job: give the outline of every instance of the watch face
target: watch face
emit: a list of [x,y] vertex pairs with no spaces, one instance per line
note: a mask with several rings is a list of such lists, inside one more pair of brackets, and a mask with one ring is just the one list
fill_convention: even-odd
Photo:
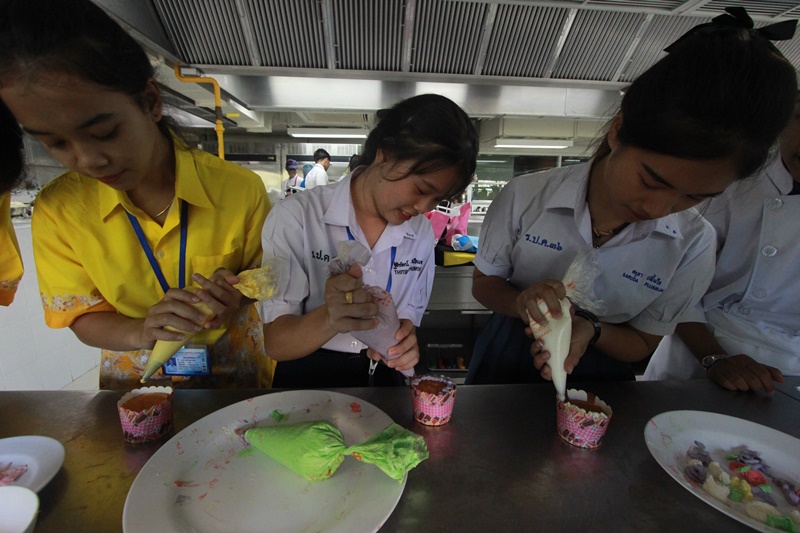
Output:
[[712,355],[710,355],[703,358],[701,363],[703,367],[707,369],[708,368],[712,365],[713,365],[717,358]]

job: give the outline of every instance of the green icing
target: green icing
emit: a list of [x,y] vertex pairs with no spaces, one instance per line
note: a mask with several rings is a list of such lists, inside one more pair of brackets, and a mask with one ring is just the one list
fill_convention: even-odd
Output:
[[798,533],[797,528],[790,516],[782,515],[778,516],[768,515],[766,521],[767,525],[786,532],[791,533]]
[[728,498],[732,500],[732,501],[739,502],[743,499],[744,495],[744,492],[740,489],[731,486]]
[[283,413],[280,410],[276,409],[271,412],[269,416],[274,420],[278,422],[284,422],[284,421],[288,420],[289,416]]

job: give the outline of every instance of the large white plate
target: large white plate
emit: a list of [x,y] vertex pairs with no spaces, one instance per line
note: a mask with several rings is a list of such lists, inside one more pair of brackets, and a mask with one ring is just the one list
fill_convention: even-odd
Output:
[[[730,451],[744,447],[761,452],[761,459],[770,466],[774,473],[788,479],[796,484],[800,482],[800,439],[761,425],[737,418],[714,413],[698,411],[673,411],[660,414],[652,418],[645,427],[644,435],[647,446],[654,458],[678,483],[705,502],[733,518],[758,530],[770,533],[779,531],[744,514],[741,505],[732,502],[724,503],[711,497],[699,486],[693,486],[686,478],[683,471],[688,461],[687,452],[696,440],[704,444],[713,459],[720,461],[725,471],[727,463],[724,458]],[[787,514],[792,508],[777,489],[772,495],[780,510]]]
[[11,462],[15,466],[27,465],[27,471],[12,484],[28,488],[36,492],[40,490],[52,479],[62,466],[65,454],[63,445],[57,440],[42,436],[20,436],[0,439],[0,465],[4,466]]
[[[306,390],[274,393],[256,397],[224,408],[199,420],[176,435],[156,452],[140,471],[128,494],[123,513],[123,530],[127,533],[161,531],[200,532],[341,532],[345,533],[377,531],[393,511],[404,489],[406,478],[401,484],[389,477],[376,466],[347,457],[336,472],[327,480],[316,482],[308,481],[260,452],[245,449],[242,439],[234,433],[236,429],[254,424],[262,426],[321,420],[329,421],[340,429],[347,445],[360,443],[391,424],[391,418],[371,404],[355,397],[335,392]],[[277,410],[289,418],[279,423],[271,414]]]

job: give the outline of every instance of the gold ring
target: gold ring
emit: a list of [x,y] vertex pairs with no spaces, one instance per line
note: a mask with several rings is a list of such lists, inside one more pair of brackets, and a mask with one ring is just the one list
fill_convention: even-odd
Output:
[[345,293],[345,297],[348,304],[352,304],[353,302],[353,291],[348,291],[346,292]]

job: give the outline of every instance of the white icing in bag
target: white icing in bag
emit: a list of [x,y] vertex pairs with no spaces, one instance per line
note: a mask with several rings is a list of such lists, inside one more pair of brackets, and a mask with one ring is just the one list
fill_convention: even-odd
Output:
[[551,378],[561,401],[566,401],[566,386],[567,374],[564,368],[564,364],[569,352],[572,330],[572,319],[570,313],[571,302],[565,298],[560,300],[562,317],[558,319],[554,319],[544,300],[539,299],[537,303],[540,311],[546,316],[547,323],[543,326],[532,320],[528,313],[528,318],[531,329],[536,339],[540,339],[544,345],[543,349],[549,352],[550,358],[547,363],[551,369]]

